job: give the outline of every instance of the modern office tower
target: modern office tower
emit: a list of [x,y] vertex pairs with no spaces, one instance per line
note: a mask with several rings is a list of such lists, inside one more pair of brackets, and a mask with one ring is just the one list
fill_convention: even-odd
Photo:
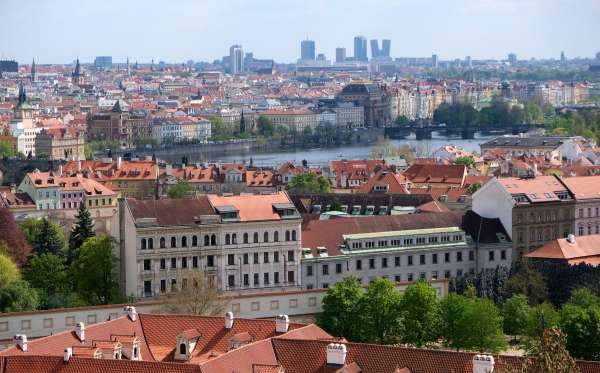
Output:
[[516,65],[517,63],[517,55],[515,53],[512,53],[508,54],[508,60],[511,65]]
[[382,41],[382,45],[381,56],[384,57],[390,57],[391,55],[391,40],[389,39],[383,39]]
[[433,68],[437,68],[438,66],[438,56],[437,54],[433,54],[431,59],[432,61],[432,66]]
[[354,39],[354,56],[355,60],[360,61],[368,61],[367,52],[367,41],[366,37],[362,36],[356,36]]
[[372,58],[375,59],[381,56],[377,38],[372,40],[370,40]]
[[241,74],[244,70],[244,56],[243,49],[241,45],[232,45],[230,48],[230,70],[231,74]]
[[465,59],[465,64],[467,68],[471,68],[472,66],[472,60],[471,56],[466,56]]
[[315,41],[307,39],[302,41],[301,42],[301,60],[315,60],[315,54],[316,56],[315,49]]
[[94,61],[94,66],[98,68],[111,68],[112,66],[112,57],[110,56],[97,56]]
[[346,48],[341,47],[337,47],[335,51],[336,60],[335,58],[336,63],[341,63],[345,62],[346,58]]

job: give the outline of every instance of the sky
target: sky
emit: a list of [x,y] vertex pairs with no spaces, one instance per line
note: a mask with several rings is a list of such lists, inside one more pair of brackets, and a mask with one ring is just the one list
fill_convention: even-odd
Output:
[[346,47],[348,56],[353,55],[353,36],[363,35],[370,39],[392,39],[391,57],[422,57],[437,54],[441,60],[460,58],[470,55],[473,59],[502,58],[513,51],[521,59],[559,57],[562,49],[568,57],[593,57],[600,49],[600,0],[246,0],[0,0],[0,58],[13,58],[22,63],[29,63],[34,57],[37,63],[70,63],[78,56],[82,62],[92,62],[96,55],[113,55],[113,62],[130,61],[148,62],[153,59],[157,62],[212,61],[228,54],[230,44],[241,44],[246,52],[253,52],[256,58],[272,58],[279,62],[294,62],[300,55],[300,41],[308,37],[316,42],[317,53],[324,53],[330,59],[334,59],[336,47]]

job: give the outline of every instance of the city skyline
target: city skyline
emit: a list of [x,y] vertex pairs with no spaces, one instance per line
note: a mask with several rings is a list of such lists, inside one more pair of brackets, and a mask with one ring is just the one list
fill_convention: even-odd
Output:
[[[181,0],[175,6],[165,7],[151,1],[134,0],[122,4],[112,0],[89,5],[66,0],[50,3],[8,0],[2,8],[10,17],[0,25],[0,56],[29,64],[34,57],[40,63],[68,63],[78,56],[83,61],[92,61],[97,55],[111,55],[116,62],[127,60],[144,62],[164,60],[170,62],[191,60],[212,61],[228,54],[229,45],[239,44],[259,58],[272,58],[279,62],[294,62],[300,55],[299,42],[307,37],[316,42],[316,54],[322,53],[333,60],[336,47],[345,47],[348,52],[352,50],[354,36],[363,35],[368,39],[391,39],[393,43],[391,56],[430,56],[435,53],[442,59],[464,58],[467,54],[476,59],[503,59],[510,53],[516,53],[520,59],[539,58],[559,58],[563,49],[567,58],[594,56],[599,47],[587,42],[600,37],[600,30],[594,27],[595,19],[600,12],[600,3],[592,0],[582,0],[577,8],[562,0],[543,2],[539,0],[459,0],[443,2],[398,0],[394,1],[377,0],[369,3],[368,10],[362,2],[335,0],[323,3],[312,0],[288,4],[265,0],[249,3],[239,0],[221,2]],[[335,25],[331,21],[340,19],[340,13],[345,16]],[[423,28],[424,19],[430,26]],[[365,10],[371,16],[365,20]],[[31,24],[44,26],[32,28]]]

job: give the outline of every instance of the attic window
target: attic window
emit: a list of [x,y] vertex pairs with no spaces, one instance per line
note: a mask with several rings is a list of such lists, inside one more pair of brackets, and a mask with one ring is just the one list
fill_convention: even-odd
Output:
[[538,199],[540,198],[537,193],[534,193],[530,194],[531,199]]
[[546,192],[545,195],[547,198],[553,198],[554,196],[555,195],[551,192]]

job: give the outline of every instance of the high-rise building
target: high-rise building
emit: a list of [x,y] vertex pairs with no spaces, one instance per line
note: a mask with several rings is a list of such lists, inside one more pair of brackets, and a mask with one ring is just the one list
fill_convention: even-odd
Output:
[[472,60],[471,56],[466,56],[465,59],[465,65],[467,68],[471,68],[472,66]]
[[367,41],[366,37],[362,36],[356,36],[354,39],[354,56],[355,60],[360,61],[366,61],[368,60],[367,51]]
[[564,51],[561,51],[560,58],[561,62],[564,62],[562,63],[566,62],[566,57]]
[[232,45],[230,48],[230,70],[231,74],[238,74],[243,73],[244,69],[244,56],[243,49],[241,45]]
[[438,56],[437,54],[433,54],[431,59],[432,61],[432,66],[433,68],[437,68],[438,66]]
[[302,41],[301,42],[301,60],[315,60],[316,53],[315,50],[316,50],[315,45],[315,41],[307,39]]
[[94,66],[98,68],[111,68],[112,66],[112,57],[110,56],[97,56],[94,61]]
[[384,57],[390,57],[391,55],[391,40],[389,39],[383,39],[382,41],[382,45],[381,56]]
[[335,52],[336,60],[335,58],[336,63],[340,63],[345,62],[346,58],[346,48],[341,47],[337,47]]
[[373,59],[380,57],[380,51],[378,41],[377,39],[372,39],[371,41],[370,39],[371,49],[371,54]]
[[515,53],[512,53],[508,54],[508,60],[511,65],[516,65],[517,63],[517,55]]

